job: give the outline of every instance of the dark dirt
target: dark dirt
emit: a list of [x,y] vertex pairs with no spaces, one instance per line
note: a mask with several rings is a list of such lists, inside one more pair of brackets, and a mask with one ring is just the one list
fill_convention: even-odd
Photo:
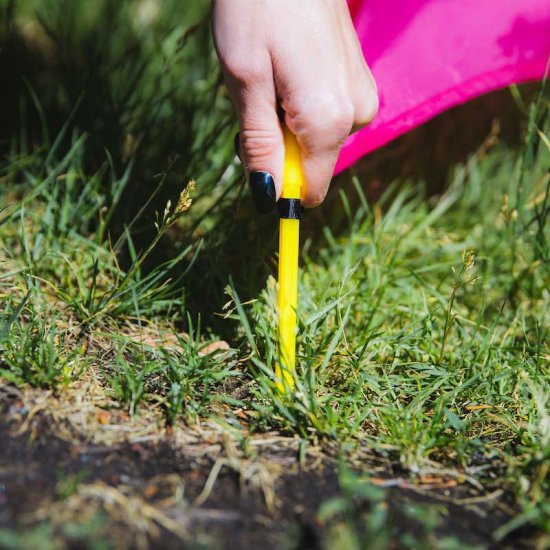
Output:
[[[143,502],[162,509],[167,516],[186,527],[191,534],[185,547],[197,547],[193,542],[205,534],[218,547],[231,549],[262,548],[322,548],[330,523],[320,522],[317,515],[320,505],[330,499],[342,495],[335,461],[327,459],[300,467],[297,462],[277,479],[274,486],[277,502],[275,509],[268,512],[262,491],[244,484],[237,472],[226,467],[222,468],[209,497],[201,507],[164,504],[174,491],[161,481],[163,475],[175,475],[183,483],[185,502],[190,503],[201,493],[214,463],[210,457],[185,455],[171,436],[149,443],[123,443],[106,447],[87,445],[84,441],[73,443],[60,439],[45,414],[37,414],[30,431],[15,436],[18,425],[8,414],[9,398],[0,401],[0,528],[25,529],[32,525],[32,512],[68,498],[59,490],[67,479],[77,479],[82,484],[100,482],[110,487],[124,487],[125,494],[131,493],[139,496]],[[517,532],[509,540],[495,544],[491,537],[494,530],[510,519],[499,504],[500,498],[469,506],[448,502],[474,496],[470,488],[464,486],[421,492],[396,487],[386,489],[385,501],[381,504],[388,512],[390,542],[384,543],[384,547],[401,548],[404,532],[426,543],[422,522],[405,512],[409,504],[444,507],[443,522],[435,530],[436,536],[453,536],[463,543],[486,548],[532,548],[529,529]],[[361,534],[364,528],[364,518],[373,504],[357,495],[351,495],[344,516]],[[115,518],[109,520],[108,537],[117,547],[135,547],[128,524],[122,524]],[[151,548],[182,548],[182,540],[167,529],[161,528],[156,537],[147,540]],[[65,540],[68,548],[87,547],[81,540]],[[365,536],[362,544],[372,549],[369,539]],[[387,473],[395,473],[388,464]]]

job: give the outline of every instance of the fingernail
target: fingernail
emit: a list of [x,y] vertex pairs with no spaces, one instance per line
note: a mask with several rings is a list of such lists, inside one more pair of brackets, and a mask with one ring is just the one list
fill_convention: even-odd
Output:
[[240,134],[241,133],[237,132],[234,137],[234,144],[235,152],[239,159],[240,160],[241,160],[240,149]]
[[250,191],[257,210],[261,213],[269,213],[275,208],[276,200],[276,191],[273,176],[266,172],[255,171],[250,173],[249,182]]

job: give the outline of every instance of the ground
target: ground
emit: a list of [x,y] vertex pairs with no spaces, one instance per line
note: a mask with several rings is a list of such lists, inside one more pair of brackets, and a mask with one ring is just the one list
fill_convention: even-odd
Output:
[[550,546],[550,193],[547,85],[512,88],[447,114],[365,160],[334,182],[323,207],[307,213],[301,224],[298,354],[294,392],[280,393],[274,373],[278,359],[276,310],[277,218],[256,216],[232,144],[236,125],[208,35],[208,2],[193,0],[132,0],[122,2],[67,0],[50,3],[22,0],[0,6],[0,67],[2,71],[0,142],[0,548],[343,548],[545,548]]
[[[38,527],[1,539],[6,547],[32,547],[33,543],[44,547],[46,536],[53,549],[60,538],[70,547],[100,546],[103,536],[120,548],[147,547],[180,548],[183,540],[190,547],[253,548],[324,548],[330,539],[346,547],[396,548],[425,546],[458,547],[532,548],[538,539],[535,529],[522,528],[496,544],[491,535],[514,516],[513,503],[502,498],[502,491],[483,488],[452,471],[432,473],[413,480],[397,463],[375,453],[348,458],[358,470],[368,469],[370,482],[386,490],[378,494],[349,494],[338,473],[338,460],[333,449],[313,446],[300,457],[300,440],[269,432],[253,439],[254,454],[246,453],[216,426],[207,424],[193,430],[159,430],[126,424],[128,434],[113,436],[109,429],[122,427],[109,424],[103,416],[105,409],[95,409],[99,423],[91,423],[84,434],[59,417],[53,419],[47,412],[53,404],[43,395],[22,395],[19,391],[3,388],[1,400],[3,419],[0,434],[4,445],[0,461],[0,526],[31,522]],[[322,510],[348,497],[346,504],[354,528],[352,536],[333,518],[325,519]],[[381,510],[384,516],[366,538],[363,516],[374,516],[373,507]],[[421,514],[433,515],[429,527]],[[112,443],[93,443],[104,438]],[[34,407],[25,411],[24,402]],[[489,468],[499,469],[498,462]]]
[[[101,226],[86,236],[76,220],[105,210],[101,202],[80,213],[78,205],[89,203],[95,192],[93,179],[80,188],[66,159],[38,184],[6,185],[7,208],[0,225],[2,317],[0,358],[2,447],[0,453],[0,545],[9,548],[135,547],[308,548],[545,548],[548,544],[549,393],[547,226],[549,176],[541,167],[549,155],[543,138],[528,175],[525,152],[509,152],[490,135],[491,153],[484,146],[458,173],[445,193],[428,200],[416,189],[392,190],[368,204],[358,183],[341,200],[348,219],[336,234],[326,228],[323,242],[306,241],[300,285],[300,332],[295,393],[281,395],[273,375],[276,358],[275,280],[269,275],[262,291],[236,287],[229,277],[218,315],[202,322],[186,305],[176,268],[183,263],[189,288],[221,292],[198,259],[221,253],[216,246],[199,240],[152,269],[144,266],[164,236],[193,213],[194,182],[157,219],[157,235],[123,267],[111,240],[97,241]],[[491,196],[480,192],[481,182],[494,190]],[[518,184],[527,195],[511,198]]]

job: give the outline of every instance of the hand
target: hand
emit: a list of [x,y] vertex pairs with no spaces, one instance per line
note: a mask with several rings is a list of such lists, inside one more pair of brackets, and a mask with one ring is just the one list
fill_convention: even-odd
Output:
[[378,101],[375,83],[363,57],[345,0],[213,0],[213,31],[216,47],[232,100],[238,112],[240,131],[240,152],[249,180],[251,191],[259,210],[265,212],[272,210],[281,193],[284,156],[283,134],[277,110],[282,109],[286,125],[296,136],[302,151],[306,187],[302,191],[302,204],[307,207],[318,206],[325,198],[340,149],[350,132],[369,123],[377,113]]

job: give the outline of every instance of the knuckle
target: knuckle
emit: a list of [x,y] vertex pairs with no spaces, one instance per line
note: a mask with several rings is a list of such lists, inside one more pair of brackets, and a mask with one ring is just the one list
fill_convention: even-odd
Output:
[[333,116],[331,121],[331,126],[337,130],[341,131],[347,135],[353,123],[354,115],[354,110],[352,102],[348,100],[344,102],[343,101],[338,111]]
[[225,56],[223,60],[224,68],[231,78],[242,85],[257,81],[261,78],[265,71],[264,70],[263,64],[251,59],[249,55],[236,51]]
[[369,96],[364,102],[359,112],[361,113],[358,122],[359,124],[366,125],[373,121],[377,114],[379,109],[379,98],[377,92],[369,94]]
[[265,160],[270,159],[277,151],[279,144],[279,137],[269,130],[257,129],[244,129],[241,133],[241,139],[243,154],[248,163],[260,163]]
[[377,115],[379,110],[380,104],[379,96],[377,91],[375,91],[372,95],[368,105],[368,110],[369,122],[373,120],[376,116]]
[[350,100],[334,96],[326,96],[320,98],[318,104],[314,107],[317,111],[318,115],[316,118],[320,126],[330,130],[334,130],[342,128],[346,129],[352,123],[354,114],[352,104]]
[[339,142],[348,135],[354,120],[354,110],[352,102],[348,99],[341,96],[330,94],[316,96],[314,101],[301,100],[295,104],[290,116],[291,122],[297,133],[313,139],[317,136],[332,136],[332,141]]
[[304,201],[306,207],[313,208],[321,205],[324,201],[326,197],[327,190],[321,190],[313,192],[308,194]]

